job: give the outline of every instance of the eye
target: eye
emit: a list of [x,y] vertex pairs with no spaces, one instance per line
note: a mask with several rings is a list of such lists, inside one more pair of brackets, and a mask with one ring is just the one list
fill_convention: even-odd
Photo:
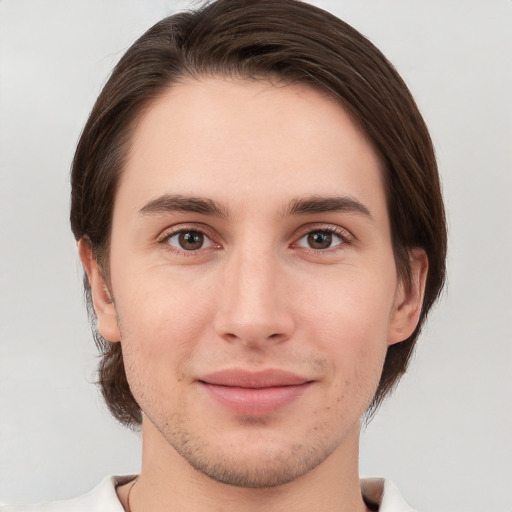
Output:
[[344,243],[343,238],[339,235],[332,231],[326,230],[316,230],[308,233],[300,238],[297,243],[298,246],[317,250],[326,250],[340,245]]
[[182,230],[169,235],[164,242],[179,250],[188,251],[194,251],[211,247],[213,246],[213,242],[202,232],[197,230]]

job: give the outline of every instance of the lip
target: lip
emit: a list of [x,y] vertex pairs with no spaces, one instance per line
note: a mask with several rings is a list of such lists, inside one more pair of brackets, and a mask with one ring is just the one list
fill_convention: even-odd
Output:
[[239,369],[227,369],[210,374],[201,377],[198,382],[210,397],[222,405],[232,410],[235,414],[247,416],[264,416],[277,411],[302,396],[313,382],[306,378],[284,370],[276,369],[268,369],[256,372],[251,372]]

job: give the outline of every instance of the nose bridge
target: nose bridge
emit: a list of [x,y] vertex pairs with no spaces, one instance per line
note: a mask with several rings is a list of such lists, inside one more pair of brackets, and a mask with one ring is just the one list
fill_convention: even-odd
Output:
[[231,340],[237,339],[247,344],[256,344],[270,340],[283,340],[290,336],[293,330],[293,324],[290,313],[286,305],[287,301],[283,300],[286,290],[278,256],[269,242],[257,244],[242,244],[232,252],[225,267],[224,278],[217,319],[217,330],[219,335]]

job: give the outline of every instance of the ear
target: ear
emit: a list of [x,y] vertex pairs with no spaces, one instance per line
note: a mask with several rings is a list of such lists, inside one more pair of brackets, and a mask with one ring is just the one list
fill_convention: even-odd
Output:
[[108,287],[102,272],[94,255],[90,242],[86,237],[82,237],[78,243],[78,252],[88,278],[91,289],[93,304],[97,319],[97,329],[103,338],[111,342],[116,342],[120,341],[120,335],[115,307]]
[[401,282],[398,287],[388,335],[388,345],[396,344],[409,338],[415,330],[418,323],[422,307],[426,281],[428,270],[428,259],[424,250],[419,248],[415,248],[409,251],[410,257],[410,263],[411,279],[409,284]]

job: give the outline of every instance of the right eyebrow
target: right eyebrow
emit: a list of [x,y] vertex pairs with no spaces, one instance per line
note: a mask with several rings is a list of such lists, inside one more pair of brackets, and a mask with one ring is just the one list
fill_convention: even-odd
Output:
[[309,196],[311,197],[298,198],[291,201],[285,213],[287,215],[303,215],[333,212],[341,212],[356,213],[372,220],[372,216],[369,210],[365,205],[355,198],[350,196]]
[[228,213],[226,209],[211,199],[193,196],[189,196],[168,194],[163,195],[151,200],[142,207],[139,211],[139,215],[145,215],[172,212],[192,212],[219,217],[227,217]]

